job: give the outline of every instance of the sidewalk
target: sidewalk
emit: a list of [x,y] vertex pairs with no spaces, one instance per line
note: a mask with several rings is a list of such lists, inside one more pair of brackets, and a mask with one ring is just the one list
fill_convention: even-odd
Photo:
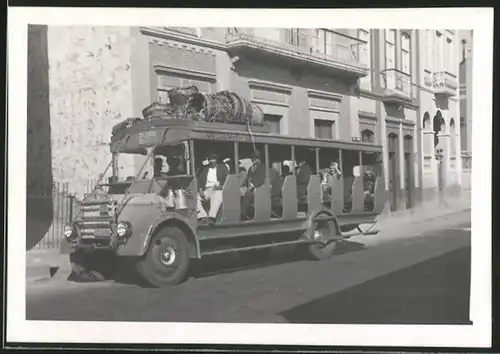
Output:
[[[437,219],[444,219],[448,216],[451,216],[470,211],[470,192],[464,191],[460,198],[453,198],[447,199],[450,208],[437,208],[437,202],[430,202],[411,210],[400,212],[381,215],[378,219],[374,229],[379,230],[379,234],[375,236],[366,236],[368,237],[383,240],[398,238],[401,233],[408,234],[419,228],[419,225],[425,224]],[[62,256],[59,252],[59,248],[51,249],[35,249],[31,250],[26,253],[26,278],[29,282],[45,280],[52,278],[63,278],[69,276],[70,270],[69,258],[67,254]],[[362,243],[365,238],[355,236],[351,240],[358,240]],[[369,224],[362,228],[364,229],[368,228]]]

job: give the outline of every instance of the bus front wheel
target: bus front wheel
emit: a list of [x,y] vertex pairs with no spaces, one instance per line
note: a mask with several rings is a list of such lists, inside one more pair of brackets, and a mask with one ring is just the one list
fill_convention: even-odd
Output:
[[312,236],[313,242],[308,247],[308,251],[310,255],[313,259],[321,261],[327,260],[333,257],[337,248],[338,241],[336,239],[332,239],[332,235],[337,235],[337,229],[333,221],[323,221],[318,223],[315,223],[312,232]]
[[189,243],[186,237],[182,231],[175,227],[164,227],[153,236],[146,254],[135,265],[140,277],[150,285],[156,287],[164,287],[178,284],[185,280],[190,263],[189,247]]

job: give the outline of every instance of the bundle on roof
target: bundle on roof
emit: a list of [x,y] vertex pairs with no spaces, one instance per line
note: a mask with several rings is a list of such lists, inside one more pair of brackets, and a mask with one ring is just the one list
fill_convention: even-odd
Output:
[[227,91],[223,91],[212,94],[204,94],[199,91],[195,85],[183,88],[175,88],[167,91],[170,103],[166,104],[156,102],[150,105],[143,110],[143,114],[144,118],[153,118],[160,117],[170,119],[177,119],[200,120],[211,122],[217,122],[239,124],[264,125],[263,113],[259,106],[248,101],[235,93]]
[[186,111],[195,113],[200,118],[208,122],[218,122],[240,124],[263,125],[263,113],[259,106],[251,103],[232,92],[226,91],[222,91],[214,94],[193,93],[186,105]]

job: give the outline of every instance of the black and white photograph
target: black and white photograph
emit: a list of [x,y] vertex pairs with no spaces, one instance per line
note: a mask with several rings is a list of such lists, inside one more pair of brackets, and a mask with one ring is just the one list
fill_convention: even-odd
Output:
[[485,8],[287,10],[225,9],[123,9],[17,8],[9,10],[8,253],[7,341],[15,342],[155,343],[468,347],[491,346],[491,150],[493,34],[493,10]]

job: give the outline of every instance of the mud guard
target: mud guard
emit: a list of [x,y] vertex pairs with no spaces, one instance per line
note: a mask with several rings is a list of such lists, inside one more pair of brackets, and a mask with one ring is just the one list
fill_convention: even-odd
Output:
[[197,258],[201,257],[199,242],[195,235],[196,235],[196,231],[190,226],[188,219],[176,213],[169,213],[157,221],[156,221],[149,227],[147,231],[139,235],[133,235],[128,241],[128,242],[118,247],[117,252],[117,256],[143,256],[147,250],[152,237],[155,233],[158,230],[162,227],[169,225],[177,227],[184,231],[188,240],[193,247],[190,253],[191,257]]

